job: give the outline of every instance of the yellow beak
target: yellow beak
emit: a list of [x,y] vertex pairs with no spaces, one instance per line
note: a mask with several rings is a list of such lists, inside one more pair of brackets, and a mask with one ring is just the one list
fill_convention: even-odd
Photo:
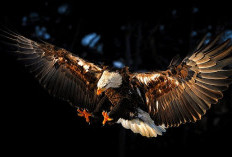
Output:
[[106,90],[103,88],[104,89],[99,89],[98,87],[97,91],[97,95],[99,95]]

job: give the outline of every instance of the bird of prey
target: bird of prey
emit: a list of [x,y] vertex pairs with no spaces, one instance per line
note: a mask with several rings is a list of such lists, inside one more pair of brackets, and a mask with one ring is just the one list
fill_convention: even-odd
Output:
[[147,137],[155,137],[162,134],[170,127],[175,127],[190,122],[195,122],[201,118],[211,106],[211,104],[216,104],[219,100],[223,98],[223,92],[228,88],[232,81],[232,58],[230,54],[232,50],[231,40],[221,41],[222,34],[218,35],[209,43],[205,42],[206,38],[202,40],[193,52],[182,60],[177,59],[173,59],[166,71],[155,71],[142,73],[142,72],[133,73],[126,67],[119,69],[114,69],[104,65],[98,65],[85,60],[66,50],[45,42],[36,42],[16,33],[3,30],[2,37],[3,35],[11,47],[16,47],[15,51],[18,57],[38,80],[41,85],[51,94],[68,102],[77,110],[79,116],[84,117],[88,123],[95,119],[101,120],[103,125],[107,124],[111,125],[117,123],[128,129]]

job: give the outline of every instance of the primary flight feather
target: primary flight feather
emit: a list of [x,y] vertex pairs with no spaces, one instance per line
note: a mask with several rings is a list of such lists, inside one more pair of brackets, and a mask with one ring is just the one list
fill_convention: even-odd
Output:
[[11,46],[17,48],[16,53],[18,57],[38,80],[44,88],[48,90],[50,94],[67,101],[72,105],[77,108],[78,115],[84,117],[89,124],[92,119],[103,119],[103,125],[107,123],[113,124],[119,123],[127,129],[131,129],[135,133],[139,133],[143,136],[150,137],[155,137],[162,134],[169,127],[174,127],[189,122],[194,122],[200,119],[212,105],[210,104],[216,104],[223,96],[222,92],[228,88],[232,81],[232,67],[228,68],[232,63],[231,53],[232,49],[231,40],[229,39],[221,43],[221,34],[206,45],[203,39],[192,54],[180,62],[174,59],[166,71],[158,71],[143,73],[131,73],[128,67],[116,70],[100,65],[96,65],[77,56],[66,50],[45,42],[36,42],[21,35],[10,32],[3,31],[2,35]]

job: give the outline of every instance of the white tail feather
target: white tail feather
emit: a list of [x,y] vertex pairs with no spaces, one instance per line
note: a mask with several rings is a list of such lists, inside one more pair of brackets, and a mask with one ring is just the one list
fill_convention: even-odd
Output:
[[138,109],[138,118],[130,120],[128,120],[121,118],[117,121],[117,123],[121,123],[123,127],[127,129],[131,129],[134,133],[139,133],[143,136],[150,137],[157,137],[157,135],[162,135],[163,132],[166,132],[165,127],[166,126],[156,126],[153,121],[150,117],[148,113],[140,109]]

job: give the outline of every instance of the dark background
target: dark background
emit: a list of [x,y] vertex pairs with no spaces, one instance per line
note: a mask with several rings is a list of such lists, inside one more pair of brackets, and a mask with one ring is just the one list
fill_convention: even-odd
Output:
[[[232,15],[229,3],[221,1],[204,3],[200,1],[189,1],[185,3],[171,3],[167,1],[155,1],[151,4],[132,3],[128,5],[118,1],[101,4],[88,3],[84,5],[70,1],[60,0],[54,1],[43,0],[30,2],[18,1],[7,1],[0,3],[0,17],[1,25],[35,40],[41,39],[67,49],[92,62],[114,66],[128,65],[132,71],[165,70],[172,58],[177,54],[184,57],[192,51],[202,37],[207,33],[212,36],[221,31],[226,30],[226,38],[232,36]],[[85,123],[84,119],[78,117],[76,111],[67,103],[51,97],[25,69],[17,62],[13,56],[6,52],[6,48],[1,46],[1,95],[1,111],[3,116],[1,120],[1,146],[9,155],[14,153],[33,156],[38,155],[66,155],[70,153],[79,157],[83,152],[88,156],[96,155],[111,156],[149,156],[182,154],[191,155],[196,154],[198,155],[211,152],[224,154],[230,152],[232,137],[231,133],[232,115],[232,92],[231,88],[225,92],[225,96],[218,104],[213,106],[201,120],[194,124],[182,125],[178,128],[168,129],[164,136],[148,139],[124,129],[118,125],[110,127],[92,126]]]

